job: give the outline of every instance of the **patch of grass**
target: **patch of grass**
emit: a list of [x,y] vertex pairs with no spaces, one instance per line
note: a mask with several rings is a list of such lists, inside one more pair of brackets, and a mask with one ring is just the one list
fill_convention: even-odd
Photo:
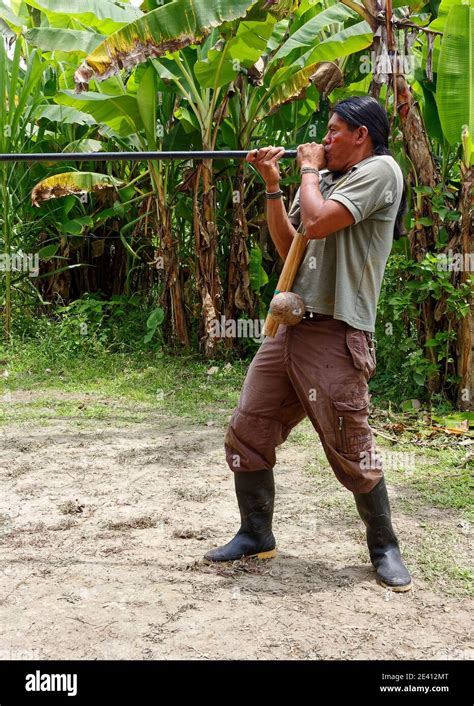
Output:
[[308,419],[305,419],[290,432],[289,440],[293,444],[304,446],[314,445],[315,448],[318,448],[319,437]]
[[24,462],[13,468],[9,468],[7,471],[7,476],[10,478],[17,478],[25,474],[29,473],[33,470],[31,464]]
[[189,539],[206,540],[210,538],[215,536],[213,531],[209,528],[205,528],[198,530],[193,529],[189,528],[174,530],[172,534],[172,538]]
[[80,504],[78,500],[73,501],[69,500],[58,506],[61,513],[65,515],[70,515],[79,514],[83,512],[85,506],[82,504]]
[[474,509],[472,499],[473,484],[472,461],[462,446],[449,449],[425,449],[421,452],[417,451],[415,466],[410,468],[401,468],[390,473],[390,482],[401,485],[412,491],[410,500],[414,503],[427,504],[448,509],[461,510],[465,518],[474,521]]
[[353,495],[342,486],[334,475],[325,457],[322,449],[320,449],[315,462],[311,462],[304,467],[303,471],[306,475],[310,476],[314,484],[314,490],[313,495],[316,499],[318,508],[329,510],[333,513],[336,511],[339,516],[350,517],[358,517]]
[[408,564],[417,565],[423,578],[430,583],[434,584],[445,592],[452,595],[474,595],[474,573],[470,568],[463,565],[461,557],[463,556],[459,549],[459,536],[454,530],[426,525],[423,528],[423,533],[417,541],[408,543],[404,551],[405,558]]
[[179,499],[195,502],[204,502],[216,492],[212,489],[206,488],[200,488],[180,487],[182,488],[177,488],[173,491]]
[[140,516],[142,517],[132,518],[127,520],[114,522],[109,520],[104,527],[109,530],[120,530],[120,531],[132,529],[147,529],[156,527],[158,523],[156,518],[149,516]]
[[[197,356],[181,358],[154,352],[140,352],[139,356],[129,353],[111,353],[104,351],[91,356],[86,354],[72,358],[61,358],[55,361],[37,354],[37,345],[30,342],[16,350],[12,348],[0,348],[0,355],[7,363],[8,378],[0,377],[0,422],[12,418],[10,410],[13,406],[8,395],[17,390],[41,390],[42,398],[27,406],[40,409],[46,405],[61,412],[61,416],[75,416],[83,402],[50,400],[47,394],[49,390],[60,390],[63,394],[86,393],[122,400],[149,403],[151,409],[164,414],[173,414],[192,418],[199,422],[226,420],[237,402],[247,367],[246,361],[236,361],[229,365],[223,361],[203,361]],[[100,419],[110,416],[110,411],[105,404],[94,404],[91,399],[78,416]],[[219,369],[210,376],[207,371],[214,367]],[[45,416],[45,412],[39,412],[39,417]],[[13,419],[22,419],[20,414]]]
[[94,398],[88,399],[67,399],[68,392],[64,391],[65,399],[43,396],[25,401],[16,401],[13,396],[8,403],[4,402],[0,409],[0,425],[15,423],[29,422],[33,420],[39,420],[46,425],[50,420],[67,419],[74,420],[78,425],[89,420],[98,420],[122,422],[141,422],[148,418],[157,409],[151,402],[138,408],[130,403],[128,399],[118,398],[112,402],[102,401],[95,402]]
[[472,471],[465,469],[457,473],[450,474],[438,469],[435,475],[429,478],[426,477],[414,480],[412,485],[420,494],[425,500],[436,506],[440,507],[460,509],[470,521],[474,521],[474,509],[472,505]]

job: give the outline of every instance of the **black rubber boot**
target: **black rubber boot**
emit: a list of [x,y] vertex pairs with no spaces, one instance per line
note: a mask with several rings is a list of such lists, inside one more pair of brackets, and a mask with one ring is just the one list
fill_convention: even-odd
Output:
[[232,561],[244,557],[255,557],[263,559],[271,558],[276,555],[276,543],[272,530],[272,522],[275,492],[273,470],[262,470],[249,472],[234,472],[236,493],[241,517],[241,526],[235,537],[227,544],[214,550],[209,551],[204,558],[208,562]]
[[357,509],[367,529],[367,542],[371,561],[375,568],[382,585],[395,591],[408,591],[411,587],[411,578],[401,556],[398,542],[391,523],[390,506],[384,478],[382,478],[374,489],[366,494],[354,493]]

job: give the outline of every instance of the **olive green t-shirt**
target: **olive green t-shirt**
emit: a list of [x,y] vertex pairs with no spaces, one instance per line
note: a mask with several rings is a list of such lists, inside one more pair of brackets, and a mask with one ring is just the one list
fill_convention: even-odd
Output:
[[[376,310],[385,268],[392,246],[394,225],[403,190],[403,177],[400,167],[390,155],[377,155],[362,160],[343,175],[336,175],[326,170],[320,172],[320,188],[322,196],[343,204],[354,217],[354,224],[333,233],[322,239],[310,239],[292,289],[303,298],[307,310],[332,316],[358,329],[374,332],[375,328]],[[288,214],[290,221],[301,233],[305,231],[300,220],[299,188]]]

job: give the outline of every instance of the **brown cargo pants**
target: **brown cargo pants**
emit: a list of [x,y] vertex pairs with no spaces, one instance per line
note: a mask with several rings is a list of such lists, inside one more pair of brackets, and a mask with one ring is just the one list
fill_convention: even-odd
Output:
[[374,463],[375,450],[372,431],[368,423],[368,381],[375,372],[375,355],[366,333],[328,316],[316,315],[313,320],[305,320],[293,327],[281,326],[275,338],[266,338],[250,365],[237,407],[234,411],[225,438],[226,459],[231,470],[238,472],[272,469],[276,461],[275,449],[286,440],[292,428],[307,416],[318,434],[329,462],[339,481],[352,492],[363,493],[370,492],[383,475],[380,462]]

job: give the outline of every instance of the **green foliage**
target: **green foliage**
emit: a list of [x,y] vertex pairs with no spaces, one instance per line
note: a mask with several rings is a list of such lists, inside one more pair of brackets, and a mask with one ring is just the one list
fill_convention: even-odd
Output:
[[[459,211],[446,205],[455,201],[455,196],[452,190],[443,189],[443,184],[439,184],[434,187],[424,186],[414,187],[413,192],[419,196],[430,197],[432,212],[438,214],[441,223],[440,236],[436,244],[438,249],[442,249],[447,244],[447,235],[446,224],[459,221],[461,215]],[[433,225],[433,219],[426,217],[420,217],[415,224],[420,224],[425,226],[429,226]]]
[[[348,95],[367,95],[372,78],[362,67],[370,53],[373,36],[362,5],[288,0],[209,4],[188,0],[163,3],[146,0],[140,8],[108,0],[32,0],[28,4],[0,2],[1,30],[7,36],[17,36],[21,25],[27,29],[9,53],[0,50],[0,139],[3,151],[81,151],[154,149],[244,149],[267,144],[294,145],[323,138],[332,103]],[[13,302],[16,332],[39,302],[42,309],[64,293],[64,307],[49,306],[63,336],[62,345],[75,350],[133,345],[145,349],[160,346],[173,329],[168,318],[173,307],[164,306],[167,278],[150,267],[159,254],[173,246],[183,284],[183,299],[193,345],[200,345],[198,272],[204,268],[196,244],[194,216],[196,163],[105,164],[89,162],[67,166],[63,171],[103,173],[128,187],[106,194],[93,194],[84,204],[75,195],[42,204],[41,212],[32,209],[28,199],[34,185],[61,172],[57,165],[7,165],[2,170],[2,251],[40,253],[43,273],[36,279],[8,272],[1,279],[5,320]],[[448,256],[443,270],[443,255],[459,226],[460,158],[468,165],[472,151],[472,88],[460,92],[472,52],[472,10],[453,0],[431,2],[395,0],[395,15],[448,34],[440,55],[439,37],[434,41],[433,78],[426,72],[427,38],[420,36],[412,51],[418,65],[410,85],[422,111],[428,138],[441,174],[441,182],[433,189],[415,181],[389,93],[383,85],[379,97],[388,104],[392,119],[395,155],[411,183],[409,223],[411,234],[420,226],[429,232],[434,218],[440,221],[434,250],[418,263],[411,258],[408,238],[396,244],[388,268],[379,308],[377,391],[399,401],[426,394],[426,382],[436,374],[447,388],[455,386],[453,355],[457,320],[467,313],[468,287],[460,284]],[[245,274],[260,317],[264,318],[278,278],[278,258],[265,244],[265,207],[259,177],[230,160],[214,162],[211,188],[215,209],[218,274],[225,287],[230,248],[237,219],[232,197],[236,179],[243,185],[249,267]],[[345,82],[325,98],[311,81],[317,63],[331,61]],[[95,74],[86,93],[75,94],[75,73],[88,52]],[[425,308],[437,309],[442,321],[423,342],[419,334]],[[300,181],[293,164],[282,163],[283,185],[292,189]],[[251,340],[235,342],[239,352],[254,353],[259,343]],[[88,276],[98,271],[103,280],[90,287]],[[89,337],[77,333],[80,323],[89,326]],[[162,244],[169,218],[169,240]],[[241,311],[241,317],[255,316],[255,311]],[[112,293],[125,297],[120,306]]]
[[262,266],[262,250],[258,247],[253,247],[250,253],[250,262],[249,267],[250,281],[252,288],[255,292],[259,293],[262,287],[268,283],[268,276],[263,267]]
[[[436,332],[435,336],[425,342],[425,347],[432,350],[432,357],[427,357],[426,351],[419,345],[416,323],[421,311],[421,305],[429,299],[444,303],[445,311],[459,317],[468,314],[469,284],[454,286],[451,280],[450,271],[443,269],[444,261],[433,254],[428,254],[420,263],[410,259],[402,252],[392,254],[388,262],[379,304],[377,326],[377,344],[378,372],[373,384],[374,393],[399,401],[412,397],[427,398],[426,382],[428,377],[436,373],[442,373],[448,363],[453,363],[447,344],[455,339],[455,330]],[[406,244],[403,240],[396,243],[400,252]],[[454,378],[448,377],[447,382],[455,382]]]
[[106,352],[159,351],[161,344],[160,340],[151,341],[163,320],[163,312],[160,308],[150,311],[137,296],[127,297],[123,295],[115,295],[108,301],[97,294],[88,294],[66,305],[56,306],[53,310],[37,318],[31,310],[15,311],[13,334],[14,339],[21,337],[24,342],[33,341],[49,355],[59,360],[82,354],[102,354]]
[[153,338],[155,334],[163,322],[165,317],[164,312],[162,308],[158,307],[152,312],[148,318],[146,323],[148,331],[144,339],[144,343],[149,343]]

